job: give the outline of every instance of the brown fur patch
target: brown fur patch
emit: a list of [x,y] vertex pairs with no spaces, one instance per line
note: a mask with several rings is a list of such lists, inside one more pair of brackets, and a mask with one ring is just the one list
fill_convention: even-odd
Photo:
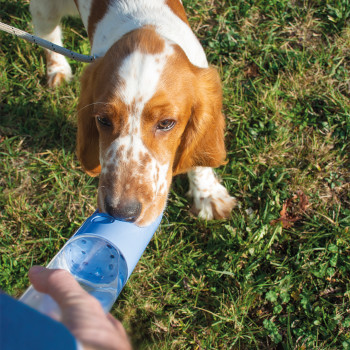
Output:
[[222,107],[222,90],[219,76],[217,72],[214,68],[200,68],[194,67],[194,73],[196,77],[193,81],[196,94],[191,116],[182,137],[181,143],[177,151],[173,168],[174,175],[185,172],[196,166],[213,167],[217,167],[225,163],[226,154],[224,142],[224,134],[225,122],[224,117],[221,111]]
[[[196,166],[203,166],[216,167],[225,163],[224,130],[225,122],[221,111],[222,105],[222,94],[219,76],[214,68],[198,68],[191,64],[181,48],[174,44],[174,54],[169,58],[160,80],[158,91],[145,106],[142,117],[142,139],[147,148],[152,150],[154,156],[162,162],[174,162],[173,167],[174,175],[185,172]],[[155,131],[156,123],[167,118],[173,119],[177,122],[173,129],[168,132]],[[154,130],[152,134],[149,130]]]
[[236,205],[236,201],[227,203],[226,201],[220,198],[219,198],[215,200],[217,201],[211,201],[211,206],[213,211],[214,219],[218,220],[221,219],[229,218],[233,207],[234,206]]
[[53,87],[51,88],[57,87],[63,83],[66,79],[66,77],[63,73],[59,73],[59,72],[52,76],[48,76],[48,80],[47,82],[49,87]]
[[139,49],[142,53],[151,54],[157,54],[161,53],[164,49],[165,45],[164,39],[158,34],[153,26],[149,25],[143,27],[139,29],[134,30],[126,34],[115,44],[111,47],[110,51],[112,55],[116,55],[125,57],[129,55]]
[[184,8],[182,4],[179,0],[166,0],[166,5],[184,22],[188,25],[189,25],[186,14]]

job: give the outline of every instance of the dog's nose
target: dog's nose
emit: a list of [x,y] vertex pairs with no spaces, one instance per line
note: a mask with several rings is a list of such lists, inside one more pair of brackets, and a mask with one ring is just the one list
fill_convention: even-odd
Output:
[[124,200],[119,202],[117,206],[115,206],[111,205],[111,201],[107,197],[105,200],[105,209],[107,213],[116,219],[129,222],[135,222],[136,220],[140,215],[142,207],[141,203],[136,200]]

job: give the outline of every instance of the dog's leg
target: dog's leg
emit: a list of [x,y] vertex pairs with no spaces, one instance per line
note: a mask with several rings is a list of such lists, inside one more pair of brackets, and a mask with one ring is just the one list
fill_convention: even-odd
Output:
[[197,167],[188,172],[189,184],[190,185],[188,195],[193,198],[193,205],[191,211],[201,218],[209,220],[212,219],[218,219],[229,218],[232,210],[236,203],[236,199],[229,195],[225,187],[220,184],[212,168],[208,167]]
[[[77,10],[73,0],[32,0],[30,4],[30,9],[32,16],[32,21],[34,26],[35,34],[42,38],[43,38],[56,44],[62,46],[61,29],[59,25],[61,18],[66,15],[72,15],[77,14]],[[71,68],[64,56],[54,52],[45,49],[46,56],[48,84],[51,88],[60,85],[64,80],[68,81],[72,75]]]

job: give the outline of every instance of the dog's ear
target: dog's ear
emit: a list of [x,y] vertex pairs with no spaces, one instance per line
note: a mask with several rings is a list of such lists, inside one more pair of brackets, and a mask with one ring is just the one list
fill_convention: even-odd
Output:
[[196,166],[217,167],[225,163],[226,154],[224,142],[224,132],[225,124],[224,117],[221,111],[222,107],[222,91],[220,79],[216,69],[212,68],[200,68],[194,67],[195,77],[195,96],[196,96],[192,110],[192,114],[186,127],[176,154],[173,169],[174,175],[185,172]]
[[93,111],[93,95],[94,73],[96,68],[97,62],[87,67],[84,72],[81,79],[81,91],[80,100],[78,106],[78,120],[77,143],[77,155],[85,172],[91,176],[97,176],[101,172],[101,168],[99,158],[99,136]]

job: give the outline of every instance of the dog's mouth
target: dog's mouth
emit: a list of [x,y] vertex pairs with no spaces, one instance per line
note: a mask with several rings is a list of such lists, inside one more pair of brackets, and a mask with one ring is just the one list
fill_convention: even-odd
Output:
[[111,197],[107,195],[104,200],[104,208],[107,213],[115,218],[120,220],[134,223],[133,222],[137,221],[141,214],[142,210],[142,205],[140,201],[136,199],[120,199],[116,205]]
[[108,186],[101,184],[104,178],[100,178],[100,183],[98,194],[98,207],[99,211],[106,213],[118,220],[134,223],[138,226],[147,226],[155,221],[163,211],[166,205],[168,190],[159,192],[153,194],[151,188],[136,188],[136,191],[125,190],[125,188],[131,188],[131,186],[124,186],[124,192],[120,186],[119,192],[115,186]]
[[163,211],[166,205],[167,196],[158,200],[158,203],[150,203],[144,208],[141,203],[137,201],[124,200],[120,201],[117,206],[111,206],[105,203],[99,204],[104,201],[100,199],[98,207],[99,211],[106,213],[118,220],[129,222],[141,227],[147,226],[154,222],[159,216]]

